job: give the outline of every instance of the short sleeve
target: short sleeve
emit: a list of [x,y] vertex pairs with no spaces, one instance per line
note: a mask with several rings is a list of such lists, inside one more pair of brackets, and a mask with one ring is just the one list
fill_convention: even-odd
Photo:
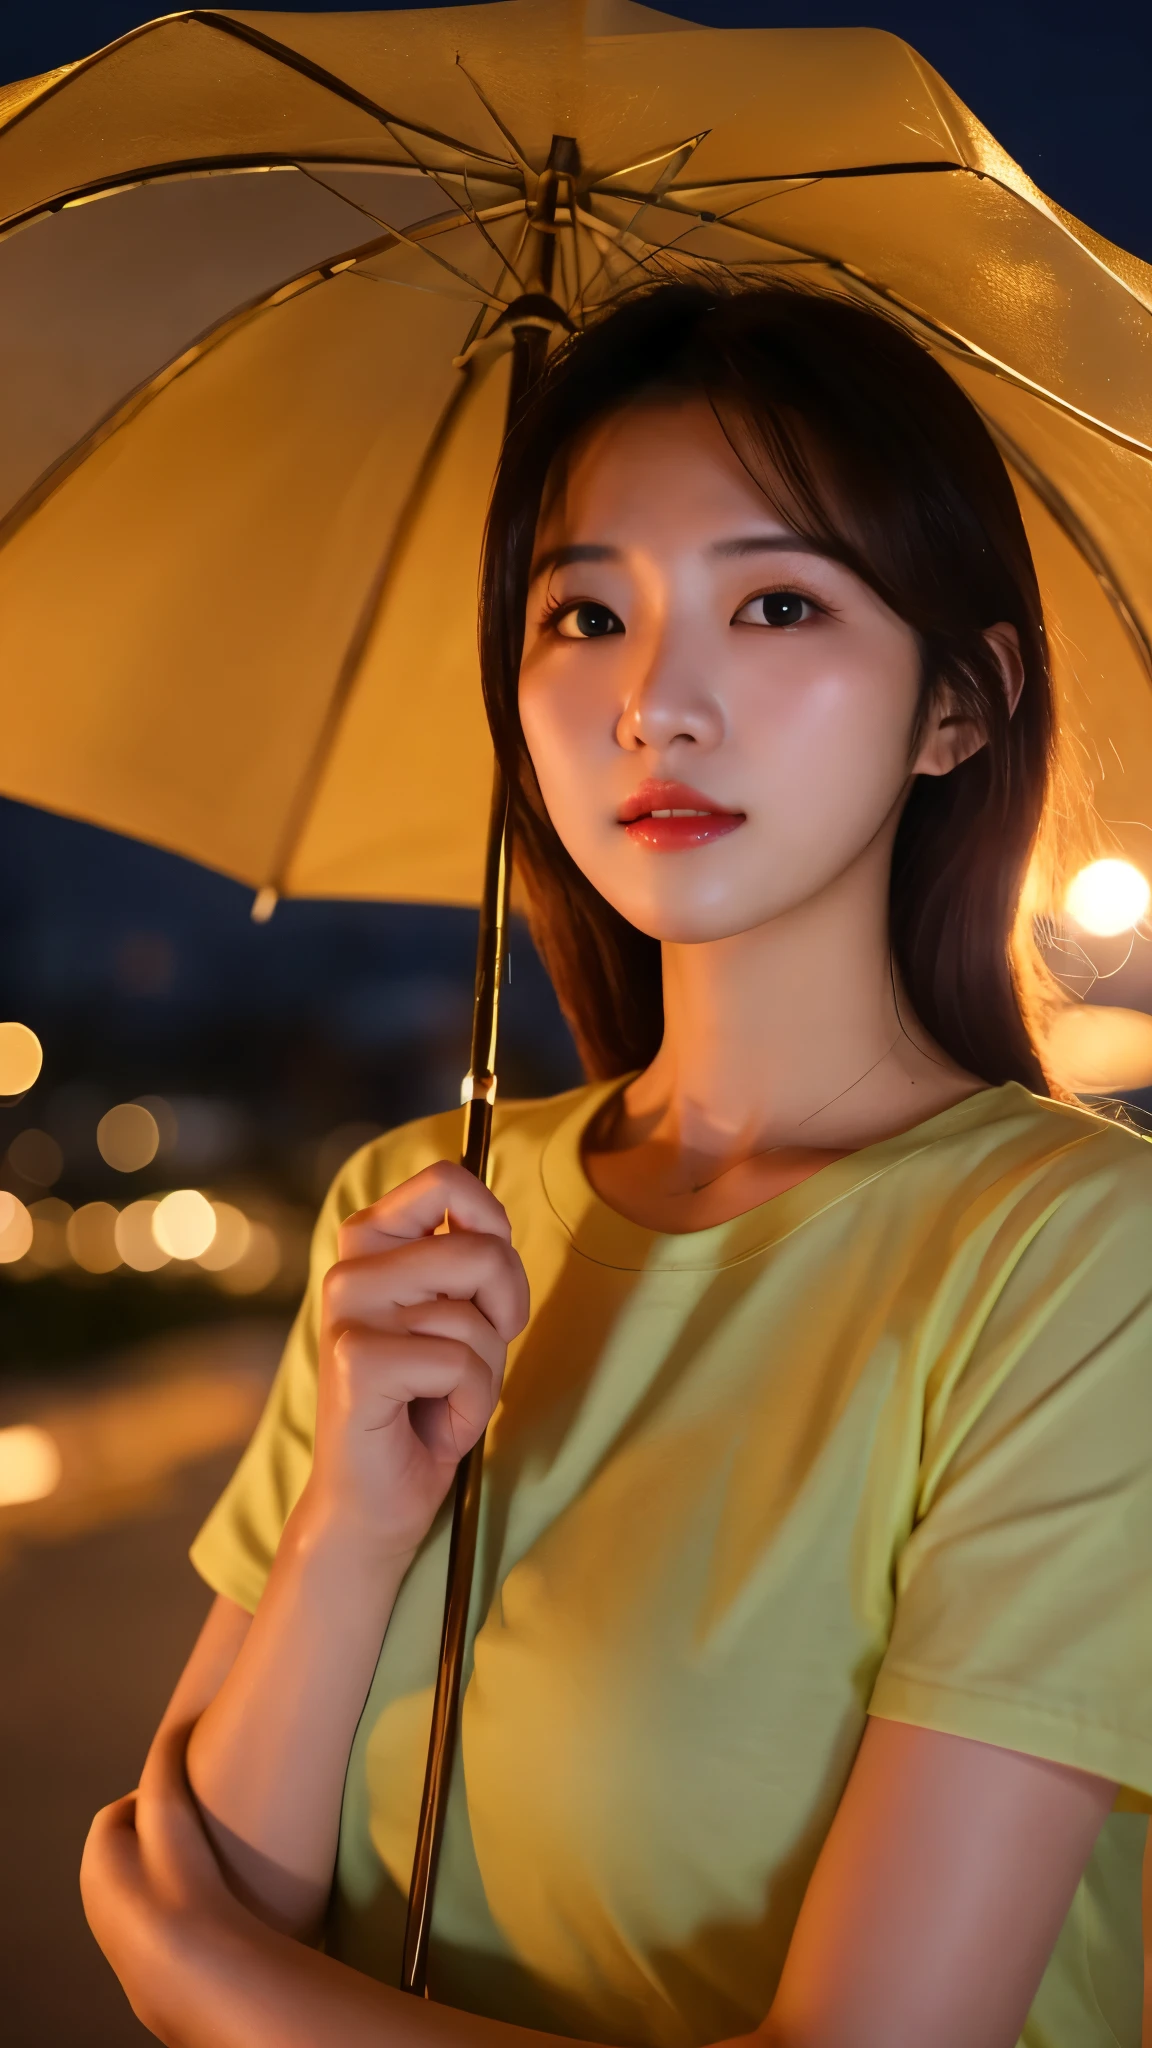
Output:
[[405,1127],[355,1154],[336,1178],[323,1204],[313,1236],[307,1288],[262,1414],[237,1469],[191,1545],[191,1562],[208,1585],[252,1613],[257,1607],[286,1522],[306,1483],[311,1467],[315,1425],[319,1333],[323,1279],[336,1257],[340,1223],[431,1162],[457,1155],[460,1114],[450,1113]]
[[967,1359],[926,1401],[917,1520],[898,1558],[893,1632],[871,1696],[869,1712],[1047,1758],[1118,1782],[1118,1805],[1152,1812],[1152,1144],[1107,1126],[1082,1148],[1077,1174],[1056,1189],[1043,1221],[1014,1259]]

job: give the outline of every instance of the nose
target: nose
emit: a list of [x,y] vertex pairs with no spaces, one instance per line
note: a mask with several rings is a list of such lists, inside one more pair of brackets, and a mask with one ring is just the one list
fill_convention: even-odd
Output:
[[663,635],[640,674],[635,676],[616,726],[616,742],[627,751],[650,749],[658,753],[668,751],[677,740],[709,749],[719,744],[723,737],[724,725],[721,709],[712,690],[702,680],[681,635]]

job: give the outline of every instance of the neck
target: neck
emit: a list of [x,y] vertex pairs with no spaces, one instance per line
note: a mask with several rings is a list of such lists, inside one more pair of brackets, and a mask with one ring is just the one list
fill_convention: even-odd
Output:
[[727,1162],[777,1145],[849,1150],[928,1115],[971,1090],[972,1083],[928,1039],[899,988],[891,963],[887,914],[887,862],[862,862],[809,902],[751,931],[699,945],[666,944],[663,950],[665,1035],[655,1062],[630,1086],[624,1107],[631,1140],[651,1136],[689,1162]]

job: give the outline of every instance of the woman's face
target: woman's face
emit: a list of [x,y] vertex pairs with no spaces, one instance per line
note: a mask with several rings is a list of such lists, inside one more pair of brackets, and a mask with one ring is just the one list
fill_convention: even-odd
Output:
[[579,450],[538,535],[520,683],[522,725],[548,813],[568,851],[598,891],[632,924],[657,939],[692,943],[723,938],[767,922],[819,895],[893,831],[912,771],[943,772],[972,747],[933,722],[913,763],[909,751],[919,696],[920,660],[914,632],[848,569],[811,551],[770,508],[703,400],[635,407],[603,423]]

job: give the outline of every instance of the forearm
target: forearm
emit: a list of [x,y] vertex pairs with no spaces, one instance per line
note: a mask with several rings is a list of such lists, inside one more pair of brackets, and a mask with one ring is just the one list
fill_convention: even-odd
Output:
[[[170,1963],[161,2012],[150,2012],[148,2020],[169,2048],[327,2048],[336,2041],[340,2048],[581,2048],[564,2038],[477,2015],[400,1992],[270,1930],[240,1923],[226,1928],[218,1918],[181,1933],[178,1954]],[[749,2035],[719,2048],[761,2048],[758,2035]]]
[[290,1518],[255,1618],[226,1680],[191,1732],[186,1758],[187,1776],[212,1842],[233,1887],[269,1923],[296,1935],[314,1932],[328,1896],[336,1852],[342,1791],[350,1748],[407,1559],[383,1559],[353,1533],[312,1520],[305,1500]]

